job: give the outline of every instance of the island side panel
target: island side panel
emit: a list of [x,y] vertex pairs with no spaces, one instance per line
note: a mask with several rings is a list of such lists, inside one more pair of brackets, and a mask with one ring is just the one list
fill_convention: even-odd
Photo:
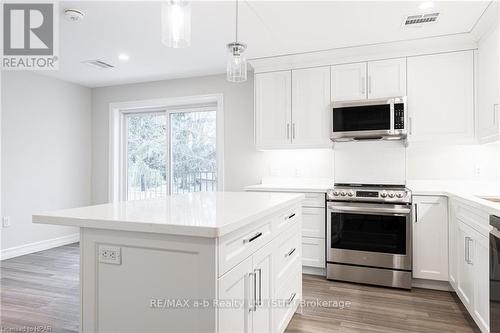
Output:
[[[209,238],[178,236],[160,234],[81,228],[81,321],[80,332],[90,333],[107,332],[216,332],[216,311],[212,307],[193,300],[212,300],[216,298],[216,279],[217,271],[215,239]],[[120,249],[120,258],[116,264],[114,252]],[[105,258],[99,255],[100,249],[108,251]]]

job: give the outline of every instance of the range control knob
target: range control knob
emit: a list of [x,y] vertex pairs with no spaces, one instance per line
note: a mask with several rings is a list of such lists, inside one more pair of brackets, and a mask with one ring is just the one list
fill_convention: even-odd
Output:
[[339,191],[335,190],[333,192],[333,196],[338,196],[339,195]]
[[353,197],[355,193],[353,193],[355,192],[351,190],[350,191],[349,190],[347,194],[349,197]]
[[389,198],[394,198],[395,197],[395,193],[391,191],[391,192],[388,193]]
[[382,198],[386,198],[387,196],[387,192],[386,191],[382,191],[381,193],[380,191],[380,195]]
[[404,192],[399,192],[396,194],[397,198],[403,198],[405,194]]
[[341,191],[340,195],[343,197],[345,197],[347,193],[345,191]]

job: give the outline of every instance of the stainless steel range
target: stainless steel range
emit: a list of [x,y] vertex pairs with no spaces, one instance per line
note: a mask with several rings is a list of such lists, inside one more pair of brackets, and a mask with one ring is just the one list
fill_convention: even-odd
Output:
[[411,191],[402,186],[369,185],[369,186],[337,184],[327,194],[327,279],[371,284],[408,289],[411,289],[412,262],[411,225]]

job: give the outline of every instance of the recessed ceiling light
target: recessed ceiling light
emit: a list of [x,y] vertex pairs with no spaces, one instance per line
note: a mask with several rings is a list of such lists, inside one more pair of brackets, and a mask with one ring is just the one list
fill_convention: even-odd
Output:
[[118,55],[118,59],[121,61],[125,62],[129,60],[129,56],[127,54],[123,53],[122,53]]
[[432,8],[434,5],[433,1],[426,1],[422,2],[419,6],[419,8],[423,10]]

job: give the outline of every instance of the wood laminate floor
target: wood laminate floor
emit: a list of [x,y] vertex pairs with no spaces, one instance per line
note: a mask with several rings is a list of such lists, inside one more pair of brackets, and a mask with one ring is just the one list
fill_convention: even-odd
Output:
[[[328,281],[323,278],[304,274],[303,287],[304,300],[311,304],[304,307],[301,314],[295,314],[286,332],[290,333],[357,332],[374,332],[378,333],[397,332],[455,332],[459,333],[472,332],[480,332],[454,293],[418,289],[407,291]],[[0,269],[0,332],[22,332],[15,329],[41,326],[52,332],[78,332],[79,318],[79,248],[77,243],[37,253],[2,261]],[[314,307],[318,300],[324,303]]]

